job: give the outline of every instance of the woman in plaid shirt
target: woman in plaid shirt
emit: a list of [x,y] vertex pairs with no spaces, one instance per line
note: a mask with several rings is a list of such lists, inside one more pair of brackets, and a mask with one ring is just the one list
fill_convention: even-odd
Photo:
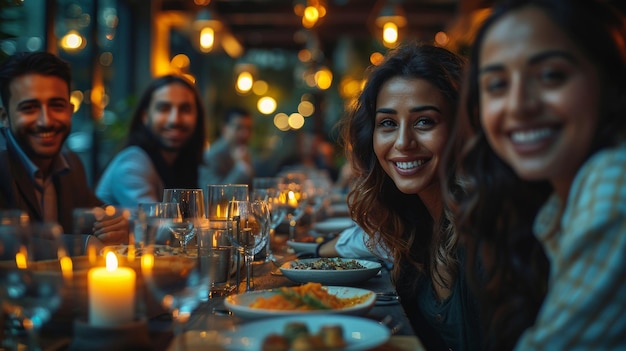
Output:
[[484,265],[486,275],[479,278],[488,325],[488,343],[491,349],[542,350],[585,350],[626,349],[626,50],[625,19],[602,2],[591,0],[511,0],[496,6],[477,34],[470,62],[464,111],[476,135],[463,154],[451,161],[464,177],[466,191],[451,198],[457,209],[457,223],[471,248],[470,257],[479,259]]

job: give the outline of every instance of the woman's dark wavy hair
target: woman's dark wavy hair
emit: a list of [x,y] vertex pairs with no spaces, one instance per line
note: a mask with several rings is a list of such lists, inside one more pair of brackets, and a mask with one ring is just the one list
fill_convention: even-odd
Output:
[[[623,18],[615,11],[599,1],[589,0],[511,0],[497,3],[477,33],[469,64],[460,111],[459,121],[453,135],[467,132],[461,128],[473,129],[474,135],[461,151],[449,148],[444,164],[449,170],[455,168],[464,190],[446,189],[448,206],[454,210],[457,228],[468,249],[468,267],[479,261],[485,269],[480,276],[470,269],[468,274],[482,301],[487,337],[486,344],[489,349],[498,350],[512,349],[522,332],[534,322],[547,290],[549,263],[541,246],[532,233],[532,225],[537,212],[553,190],[546,181],[524,181],[494,153],[488,143],[480,123],[479,88],[479,55],[486,33],[494,23],[505,15],[522,7],[533,6],[544,12],[557,26],[561,28],[594,64],[602,82],[602,110],[597,132],[588,156],[603,148],[611,146],[624,139],[626,118],[626,52]],[[443,184],[449,187],[450,181]]]
[[[373,147],[377,97],[384,83],[395,77],[426,80],[436,87],[445,97],[449,103],[452,111],[456,111],[460,87],[460,82],[465,61],[459,56],[443,48],[425,44],[411,43],[389,52],[381,65],[370,67],[367,72],[367,82],[355,105],[341,123],[342,134],[341,139],[355,173],[355,182],[348,196],[348,201],[353,219],[371,236],[367,245],[383,243],[389,250],[395,262],[407,262],[423,273],[428,272],[428,266],[435,260],[442,261],[453,277],[456,273],[456,236],[450,225],[449,218],[433,227],[432,218],[417,195],[401,193],[392,180],[385,172],[377,160]],[[394,279],[398,278],[401,265],[396,263],[393,272]],[[437,274],[444,284],[450,283]],[[373,233],[380,233],[377,238]]]
[[[172,74],[154,78],[144,91],[135,110],[132,118],[125,147],[134,145],[142,147],[151,157],[166,187],[181,187],[196,188],[198,184],[198,167],[203,161],[203,153],[205,142],[205,111],[200,94],[195,85],[186,78],[182,76]],[[154,92],[160,88],[173,84],[181,84],[193,92],[196,106],[197,116],[195,129],[190,139],[182,148],[173,166],[165,166],[159,156],[162,147],[157,139],[145,125],[142,118],[149,106]]]

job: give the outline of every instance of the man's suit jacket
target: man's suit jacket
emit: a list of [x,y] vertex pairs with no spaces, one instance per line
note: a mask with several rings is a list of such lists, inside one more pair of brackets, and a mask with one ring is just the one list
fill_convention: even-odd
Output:
[[[72,213],[74,208],[102,206],[102,201],[97,198],[92,190],[88,185],[84,167],[78,156],[74,153],[68,150],[63,152],[70,169],[65,173],[53,176],[53,182],[56,190],[58,209],[58,222],[63,228],[65,233],[73,234],[73,217]],[[31,221],[38,222],[43,220],[41,207],[37,199],[35,187],[29,175],[18,158],[11,152],[11,148],[8,144],[7,150],[0,150],[0,209],[21,209],[29,215]]]

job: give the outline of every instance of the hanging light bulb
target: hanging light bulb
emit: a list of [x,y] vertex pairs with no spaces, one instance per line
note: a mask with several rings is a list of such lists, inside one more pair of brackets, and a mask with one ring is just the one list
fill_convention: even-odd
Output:
[[400,28],[406,26],[407,22],[404,12],[400,4],[400,0],[388,0],[382,7],[375,21],[376,25],[382,30],[382,39],[385,46],[390,48],[394,47],[398,44]]
[[216,19],[212,12],[208,8],[203,8],[198,14],[193,24],[194,29],[198,32],[198,46],[201,52],[207,53],[212,51],[216,40],[216,32],[220,30],[222,26],[222,23]]

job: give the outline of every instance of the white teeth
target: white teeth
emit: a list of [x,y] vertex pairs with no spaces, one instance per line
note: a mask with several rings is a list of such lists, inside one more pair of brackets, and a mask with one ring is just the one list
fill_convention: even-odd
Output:
[[55,132],[39,132],[41,133],[37,133],[39,137],[43,138],[47,138],[52,137],[55,135]]
[[543,128],[541,129],[521,131],[515,132],[511,134],[511,138],[514,142],[523,143],[529,143],[538,141],[546,138],[551,136],[555,132],[549,128]]
[[426,162],[423,160],[417,160],[419,161],[405,162],[396,162],[396,166],[401,169],[406,169],[415,168],[420,166],[424,164]]

